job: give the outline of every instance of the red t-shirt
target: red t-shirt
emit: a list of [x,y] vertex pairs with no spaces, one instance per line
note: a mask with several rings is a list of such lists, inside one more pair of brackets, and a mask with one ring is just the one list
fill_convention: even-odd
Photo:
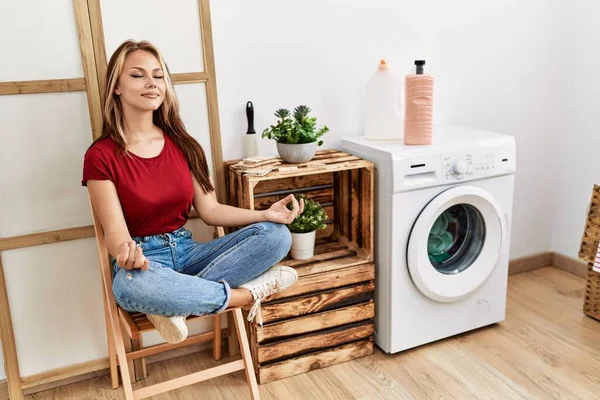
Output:
[[111,137],[98,141],[86,152],[84,159],[82,185],[86,186],[88,180],[111,180],[115,185],[129,232],[131,236],[149,236],[173,231],[181,227],[187,222],[192,205],[194,192],[191,172],[184,154],[177,144],[164,134],[164,146],[160,154],[151,158],[142,158],[130,152],[131,157],[124,153],[118,156],[116,143]]

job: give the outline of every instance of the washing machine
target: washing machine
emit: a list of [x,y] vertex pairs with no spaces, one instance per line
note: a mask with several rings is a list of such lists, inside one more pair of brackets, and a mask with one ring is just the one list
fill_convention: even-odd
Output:
[[375,343],[387,353],[394,353],[502,321],[505,317],[511,222],[516,161],[514,138],[508,135],[458,127],[436,127],[434,134],[434,144],[426,146],[406,146],[398,141],[370,141],[361,136],[341,140],[343,150],[374,162],[376,167],[375,240],[375,330]]

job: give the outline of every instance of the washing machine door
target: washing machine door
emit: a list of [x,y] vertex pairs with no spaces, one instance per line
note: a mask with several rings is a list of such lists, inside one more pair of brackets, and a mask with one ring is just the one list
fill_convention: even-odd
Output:
[[495,267],[506,235],[506,227],[502,209],[493,196],[484,190],[471,186],[459,186],[444,191],[430,201],[417,218],[409,238],[407,259],[410,275],[415,284],[423,294],[434,300],[442,302],[452,302],[462,299],[478,288],[489,276]]

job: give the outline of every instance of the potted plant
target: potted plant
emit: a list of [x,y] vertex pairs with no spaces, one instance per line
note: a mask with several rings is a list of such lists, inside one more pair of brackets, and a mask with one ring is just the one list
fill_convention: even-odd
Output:
[[305,105],[300,105],[294,109],[293,115],[291,115],[289,110],[283,108],[276,110],[275,115],[278,119],[277,123],[264,130],[261,137],[276,140],[278,152],[280,156],[285,162],[292,163],[300,163],[310,161],[314,156],[317,147],[322,145],[323,141],[318,139],[330,130],[326,125],[317,130],[317,118],[309,116],[311,109]]
[[[319,202],[307,198],[302,194],[295,195],[297,200],[304,199],[304,209],[302,213],[296,217],[288,227],[292,236],[291,257],[298,260],[303,260],[311,258],[314,254],[314,249],[317,230],[321,230],[326,228],[325,222],[329,218]],[[288,208],[291,209],[291,204],[288,204]]]

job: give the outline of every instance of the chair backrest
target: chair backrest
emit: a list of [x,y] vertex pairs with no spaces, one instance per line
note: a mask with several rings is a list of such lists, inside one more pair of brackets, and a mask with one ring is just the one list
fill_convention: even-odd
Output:
[[93,219],[94,228],[99,256],[100,260],[101,272],[104,285],[106,288],[110,288],[112,283],[112,275],[110,269],[110,256],[106,247],[104,235],[102,226],[100,221],[95,211],[90,197],[90,208],[92,213]]

